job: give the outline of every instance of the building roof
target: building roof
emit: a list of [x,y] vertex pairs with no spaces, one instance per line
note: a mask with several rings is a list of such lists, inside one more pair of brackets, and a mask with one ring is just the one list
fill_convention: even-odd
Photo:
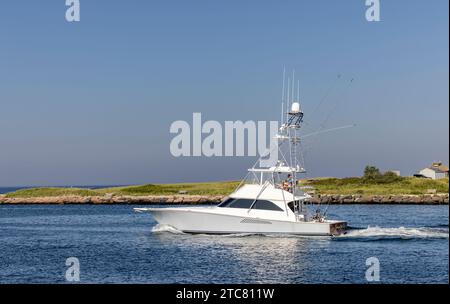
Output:
[[449,167],[444,165],[440,165],[438,168],[440,171],[445,172],[449,172]]
[[424,169],[428,169],[432,170],[437,173],[448,173],[448,167],[444,166],[434,167],[432,166]]
[[424,169],[430,169],[437,173],[448,173],[449,171],[449,167],[441,164],[443,163],[441,162],[433,162],[431,166]]

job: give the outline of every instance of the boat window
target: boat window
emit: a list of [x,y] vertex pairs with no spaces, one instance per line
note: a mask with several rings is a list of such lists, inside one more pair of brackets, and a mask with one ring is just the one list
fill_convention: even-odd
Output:
[[247,199],[237,199],[232,202],[232,203],[228,205],[228,207],[233,208],[243,208],[247,209],[250,208],[250,207],[254,201],[255,200]]
[[220,204],[219,203],[218,207],[237,208],[242,208],[249,209],[252,204],[253,204],[254,200],[250,199],[238,199],[228,198]]
[[258,200],[253,207],[253,209],[265,210],[278,211],[283,211],[283,209],[282,209],[275,204],[269,201],[263,200]]
[[292,201],[287,204],[289,208],[290,208],[292,212],[296,212],[294,210],[294,202]]
[[220,204],[219,203],[218,207],[237,208],[246,208],[246,209],[250,208],[250,207],[254,201],[255,200],[247,199],[238,199],[228,198]]
[[[253,199],[238,199],[228,198],[218,205],[218,207],[234,208],[238,208],[249,209],[252,205],[254,201]],[[264,210],[279,211],[283,211],[283,209],[282,209],[275,204],[269,201],[263,200],[259,200],[254,203],[252,210],[253,209]]]
[[232,198],[228,198],[218,205],[218,207],[228,207],[230,203],[231,203],[235,200]]
[[[292,201],[287,204],[288,206],[291,210],[291,211],[295,213],[294,205],[294,201]],[[301,203],[300,201],[296,201],[298,204],[299,206]]]

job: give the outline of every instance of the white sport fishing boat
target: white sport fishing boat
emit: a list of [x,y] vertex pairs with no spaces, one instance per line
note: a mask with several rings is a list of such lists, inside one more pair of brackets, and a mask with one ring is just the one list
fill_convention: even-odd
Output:
[[[305,172],[301,155],[299,131],[305,114],[301,111],[299,101],[294,101],[293,92],[291,93],[288,86],[287,108],[291,110],[282,114],[282,124],[276,137],[279,158],[274,166],[268,168],[253,166],[236,190],[216,206],[198,207],[170,207],[148,208],[134,208],[136,212],[149,212],[159,224],[164,224],[186,233],[219,234],[251,233],[260,234],[291,234],[311,236],[327,236],[343,234],[348,224],[344,221],[327,219],[319,208],[310,214],[307,202],[311,196],[303,191],[297,176]],[[285,92],[283,87],[283,106]]]

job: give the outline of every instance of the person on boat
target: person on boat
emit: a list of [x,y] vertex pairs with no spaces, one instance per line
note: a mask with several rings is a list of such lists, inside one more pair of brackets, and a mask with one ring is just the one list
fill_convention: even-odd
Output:
[[289,192],[292,192],[293,188],[293,182],[294,184],[293,178],[291,174],[288,174],[286,182],[287,186],[285,190]]

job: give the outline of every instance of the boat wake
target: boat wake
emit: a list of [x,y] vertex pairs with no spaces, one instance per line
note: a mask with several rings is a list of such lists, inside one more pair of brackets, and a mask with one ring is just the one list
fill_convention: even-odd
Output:
[[[426,239],[449,239],[449,232],[448,228],[424,227],[417,227],[419,228],[409,227],[385,228],[377,226],[370,226],[366,228],[349,227],[345,234],[333,237],[333,240],[351,240],[366,241],[389,240],[403,240]],[[287,234],[245,233],[236,233],[234,234],[217,235],[223,237],[241,238],[246,237],[263,237],[286,238],[294,237],[295,238],[321,238]],[[187,234],[169,225],[163,224],[158,224],[152,228],[152,233],[162,233],[183,234]],[[208,236],[208,234],[200,234],[197,236]],[[328,237],[320,237],[324,239]]]
[[449,238],[449,232],[448,228],[441,228],[419,227],[418,228],[410,227],[385,228],[376,226],[364,228],[350,228],[347,233],[336,237],[336,239],[347,239],[376,240],[386,240],[401,239],[405,240],[416,239],[442,239]]
[[152,228],[152,232],[155,233],[163,233],[167,232],[175,234],[186,234],[172,226],[164,224],[157,224]]

